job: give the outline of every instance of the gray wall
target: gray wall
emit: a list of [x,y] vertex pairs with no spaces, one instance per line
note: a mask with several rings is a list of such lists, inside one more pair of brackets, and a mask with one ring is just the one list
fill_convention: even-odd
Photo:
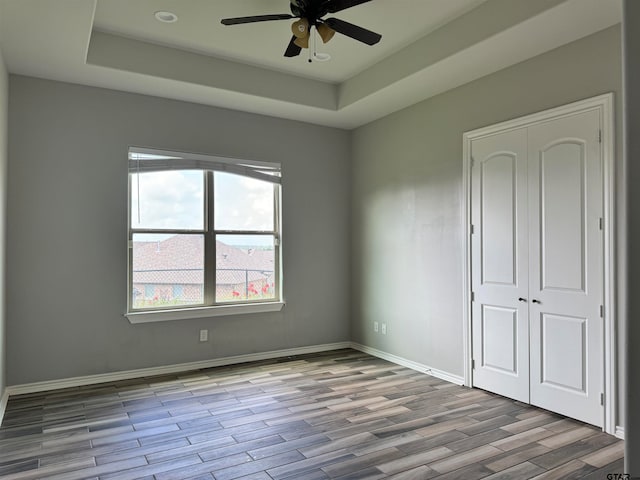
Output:
[[[625,128],[625,155],[627,174],[626,178],[628,195],[628,245],[637,245],[640,241],[640,191],[637,187],[640,183],[640,112],[640,39],[640,3],[636,0],[624,0],[624,24],[623,28],[624,60]],[[640,478],[640,409],[640,377],[636,368],[627,368],[627,405],[634,406],[627,411],[625,430],[625,471],[635,478]],[[640,366],[640,306],[634,296],[630,295],[628,300],[628,312],[626,328],[626,366]],[[628,252],[628,288],[630,292],[638,292],[640,288],[640,279],[637,274],[637,267],[640,263],[640,251],[636,248],[630,248]]]
[[[619,27],[613,27],[440,95],[355,130],[353,134],[352,247],[352,336],[355,341],[458,376],[463,376],[462,306],[463,276],[461,199],[462,195],[462,138],[463,132],[607,92],[616,92],[616,118],[620,119],[621,63]],[[373,321],[388,323],[387,336],[373,331]],[[619,181],[619,200],[625,198]],[[621,135],[618,130],[617,147],[620,152]],[[624,288],[619,288],[620,299],[624,299]]]
[[7,158],[8,142],[7,138],[8,128],[8,92],[9,78],[0,49],[0,399],[4,394],[5,388],[7,384],[6,379],[6,340],[5,331],[6,327],[5,302],[5,252],[6,216]]
[[[349,209],[349,133],[345,131],[168,100],[11,75],[10,79],[7,241],[7,338],[7,381],[9,385],[186,362],[349,340]],[[126,308],[127,242],[127,149],[131,145],[200,152],[283,163],[283,234],[284,290],[287,303],[282,312],[133,325],[123,316]],[[198,343],[198,329],[210,328],[210,342]]]

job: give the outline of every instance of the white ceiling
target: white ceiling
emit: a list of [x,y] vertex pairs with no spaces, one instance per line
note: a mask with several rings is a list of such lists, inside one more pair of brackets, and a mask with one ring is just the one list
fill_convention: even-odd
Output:
[[[382,42],[370,47],[338,34],[325,46],[318,40],[318,51],[330,53],[332,61],[307,63],[307,50],[294,59],[282,57],[291,35],[290,20],[229,26],[220,25],[221,18],[289,12],[288,0],[0,0],[0,44],[9,72],[182,100],[344,128],[353,128],[437,94],[618,23],[621,18],[620,0],[375,0],[332,15],[382,34]],[[155,21],[154,12],[161,10],[173,11],[180,18],[176,23],[166,24]]]
[[[330,62],[309,64],[307,50],[297,58],[284,58],[283,53],[292,35],[291,28],[292,20],[286,20],[224,27],[219,21],[223,18],[278,13],[290,13],[288,0],[192,0],[186,1],[132,0],[98,0],[94,23],[94,28],[107,32],[263,67],[318,80],[336,83],[344,81],[483,2],[485,0],[375,0],[329,16],[334,16],[382,34],[383,40],[374,48],[337,34],[325,47],[320,40],[318,51],[329,53],[333,57]],[[178,15],[179,21],[169,24],[163,24],[154,19],[153,12],[166,9]]]

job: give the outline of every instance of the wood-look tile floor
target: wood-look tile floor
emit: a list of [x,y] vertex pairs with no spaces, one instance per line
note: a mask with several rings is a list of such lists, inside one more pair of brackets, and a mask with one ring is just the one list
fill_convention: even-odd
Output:
[[182,374],[109,383],[10,398],[0,435],[0,477],[4,479],[190,479],[245,480],[380,479],[554,479],[584,478],[591,480],[607,479],[607,473],[623,473],[623,442],[594,427],[480,390],[464,388],[353,350],[338,351],[203,370]]

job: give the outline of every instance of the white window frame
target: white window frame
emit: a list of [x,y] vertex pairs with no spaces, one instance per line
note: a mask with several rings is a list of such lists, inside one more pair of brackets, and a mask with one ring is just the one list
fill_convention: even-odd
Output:
[[[279,163],[251,161],[214,156],[137,147],[130,147],[129,151],[127,219],[128,223],[128,246],[127,311],[125,315],[131,323],[142,323],[243,314],[280,311],[285,304],[282,293],[281,230],[281,168]],[[141,309],[132,307],[133,275],[133,235],[143,233],[203,234],[205,243],[204,252],[204,304],[195,306],[163,307]],[[132,174],[168,170],[199,170],[205,172],[204,199],[204,226],[202,230],[160,229],[133,228],[131,215],[132,205]],[[234,302],[215,303],[216,266],[216,236],[221,234],[244,235],[273,235],[275,243],[274,280],[274,299],[253,301],[245,299]],[[268,181],[275,185],[274,192],[274,230],[264,231],[240,230],[215,230],[213,198],[214,176],[215,171],[231,173]]]

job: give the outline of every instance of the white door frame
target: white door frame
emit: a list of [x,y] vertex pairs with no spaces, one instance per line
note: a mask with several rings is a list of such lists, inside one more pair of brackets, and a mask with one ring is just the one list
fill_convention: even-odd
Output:
[[616,414],[617,396],[616,365],[615,266],[615,183],[613,93],[609,93],[471,131],[463,133],[463,170],[462,209],[463,289],[463,321],[464,385],[472,387],[471,285],[471,142],[476,139],[503,131],[532,125],[553,119],[569,116],[576,113],[595,110],[599,112],[602,128],[601,152],[603,161],[604,263],[604,315],[603,346],[604,396],[604,408],[603,431],[612,434],[616,433]]

